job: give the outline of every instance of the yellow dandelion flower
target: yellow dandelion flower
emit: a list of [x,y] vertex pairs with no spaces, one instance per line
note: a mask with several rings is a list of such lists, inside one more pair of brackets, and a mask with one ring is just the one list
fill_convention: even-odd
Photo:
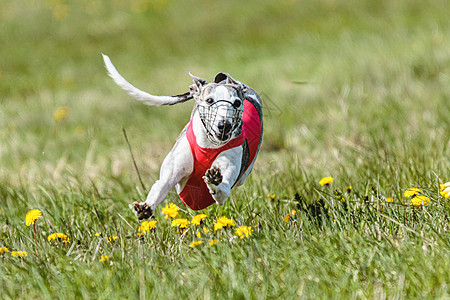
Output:
[[39,209],[35,209],[30,211],[26,214],[25,223],[26,221],[26,226],[30,226],[32,224],[34,225],[36,220],[42,215],[42,213]]
[[327,186],[334,181],[334,178],[330,177],[323,177],[319,182],[320,185],[322,186],[326,185]]
[[267,194],[268,197],[273,200],[274,199],[276,195],[274,194]]
[[201,238],[201,234],[200,231],[197,231],[196,236],[199,238]]
[[100,261],[103,262],[107,261],[110,257],[106,255],[101,255]]
[[217,218],[216,222],[214,224],[214,229],[215,231],[220,229],[224,227],[228,227],[235,226],[235,225],[234,221],[224,216]]
[[206,214],[201,214],[194,216],[192,219],[191,223],[194,225],[200,225],[201,222],[207,217]]
[[70,241],[66,234],[60,233],[53,233],[48,236],[48,241],[59,240],[59,241],[69,243]]
[[137,235],[140,236],[147,233],[151,230],[155,228],[156,226],[157,220],[152,220],[150,221],[143,221],[140,226],[139,226]]
[[248,236],[252,235],[252,230],[250,226],[241,226],[237,228],[236,227],[235,235],[240,237],[241,239]]
[[203,242],[200,240],[196,241],[194,241],[189,244],[189,247],[195,247],[202,244]]
[[214,223],[214,231],[216,231],[223,228],[224,227],[222,223]]
[[4,254],[10,251],[9,250],[7,247],[6,247],[0,247],[0,254]]
[[404,197],[412,197],[418,195],[419,193],[423,193],[421,192],[423,191],[417,188],[409,188],[411,189],[407,189],[404,193]]
[[284,219],[285,223],[289,223],[291,218],[295,216],[296,215],[296,211],[295,210],[291,210],[291,212],[284,217]]
[[166,204],[166,206],[160,211],[165,215],[165,219],[172,218],[176,218],[180,209],[181,208],[177,207],[174,203],[168,203],[170,204]]
[[203,231],[205,234],[209,232],[209,229],[205,227],[201,228],[203,229]]
[[26,251],[12,251],[11,254],[14,257],[24,257],[28,255]]
[[289,223],[290,221],[290,214],[287,214],[284,218],[285,223]]
[[188,227],[190,223],[187,219],[179,218],[174,220],[173,220],[171,224],[172,227],[186,228]]
[[386,203],[390,203],[394,202],[393,198],[387,197],[389,198],[387,198],[383,201]]
[[102,233],[101,232],[97,232],[96,231],[95,236],[97,236],[97,237],[102,235]]
[[60,121],[66,117],[68,112],[68,108],[64,106],[56,109],[54,113],[54,121],[56,122]]
[[349,193],[352,191],[352,186],[347,186],[346,188],[346,192]]
[[445,198],[448,199],[450,198],[450,182],[448,182],[444,184],[440,184],[440,195]]
[[116,236],[110,236],[112,237],[108,237],[108,241],[110,242],[114,241],[120,237]]
[[448,191],[444,191],[440,192],[440,195],[445,198],[448,199],[450,198],[450,188]]
[[415,206],[422,205],[428,205],[431,201],[428,197],[421,195],[419,195],[414,197],[410,200],[410,204]]
[[220,242],[216,239],[211,240],[209,242],[209,246],[213,246],[214,244]]

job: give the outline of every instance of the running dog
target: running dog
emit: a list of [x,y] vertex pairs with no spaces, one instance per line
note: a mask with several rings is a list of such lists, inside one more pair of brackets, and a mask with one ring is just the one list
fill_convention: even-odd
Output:
[[174,96],[155,96],[140,90],[133,86],[120,75],[107,55],[102,56],[109,75],[115,82],[119,86],[131,96],[147,105],[155,106],[172,105],[194,99],[195,103],[190,120],[179,136],[174,146],[162,163],[159,180],[154,183],[145,201],[140,203],[136,202],[130,205],[139,219],[146,219],[153,216],[155,209],[164,199],[170,190],[175,187],[180,199],[185,205],[194,210],[201,210],[215,203],[222,206],[229,195],[233,187],[242,185],[250,174],[252,170],[262,142],[263,125],[262,104],[260,97],[252,88],[234,79],[226,73],[218,73],[211,83],[189,73],[194,83],[190,87],[189,92]]

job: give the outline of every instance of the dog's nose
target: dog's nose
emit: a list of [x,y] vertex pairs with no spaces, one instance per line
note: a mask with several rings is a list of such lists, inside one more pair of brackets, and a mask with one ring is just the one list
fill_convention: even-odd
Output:
[[230,122],[229,121],[225,121],[221,120],[223,121],[219,121],[218,126],[219,131],[223,134],[226,135],[230,133],[232,129],[232,126]]

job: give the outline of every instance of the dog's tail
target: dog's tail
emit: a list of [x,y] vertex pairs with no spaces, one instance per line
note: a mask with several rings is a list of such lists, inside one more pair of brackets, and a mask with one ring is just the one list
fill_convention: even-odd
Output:
[[119,86],[131,96],[142,102],[147,105],[153,106],[172,105],[179,103],[184,102],[193,98],[190,92],[184,94],[173,96],[160,96],[152,95],[146,92],[142,91],[135,87],[120,75],[112,63],[110,59],[107,55],[102,54],[105,65],[109,75],[115,82]]

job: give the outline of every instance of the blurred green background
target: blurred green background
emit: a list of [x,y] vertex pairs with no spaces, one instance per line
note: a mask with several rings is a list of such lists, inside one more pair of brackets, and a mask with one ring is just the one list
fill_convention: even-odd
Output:
[[[431,165],[448,167],[450,55],[448,1],[353,1],[190,1],[151,0],[27,1],[1,1],[0,108],[0,181],[15,185],[21,182],[57,181],[61,178],[95,176],[109,174],[119,176],[133,171],[122,133],[122,127],[126,128],[144,174],[154,176],[162,159],[188,119],[192,103],[166,108],[148,108],[127,96],[106,76],[100,53],[108,54],[124,77],[141,89],[162,95],[186,92],[190,82],[189,71],[210,81],[217,72],[225,71],[260,92],[264,102],[266,131],[260,164],[279,159],[279,154],[295,155],[306,170],[320,173],[350,163],[362,163],[369,147],[389,148],[401,157],[417,151],[434,156]],[[54,111],[64,106],[68,115],[55,122]]]
[[[0,246],[29,252],[24,260],[2,255],[0,284],[5,287],[4,297],[65,298],[69,294],[85,298],[123,298],[141,295],[184,297],[280,297],[333,297],[342,292],[343,298],[426,297],[449,297],[448,202],[438,195],[439,184],[450,180],[450,0],[302,0],[261,1],[89,0],[0,0]],[[189,102],[170,107],[147,107],[127,95],[107,76],[100,53],[108,54],[122,75],[140,89],[163,96],[184,93],[191,83],[188,71],[209,81],[221,70],[256,89],[264,104],[264,141],[253,173],[242,188],[234,189],[225,206],[208,207],[209,223],[222,214],[254,229],[253,237],[242,240],[233,239],[233,232],[221,233],[218,248],[206,248],[192,249],[187,246],[195,237],[193,230],[181,238],[156,211],[158,226],[155,235],[140,243],[135,234],[138,222],[126,205],[144,199],[146,192],[141,188],[121,128],[125,128],[147,190],[158,177],[160,164],[189,118],[193,103]],[[310,222],[300,211],[290,224],[283,219],[296,205],[293,194],[297,192],[310,202],[320,199],[340,201],[331,189],[343,191],[351,184],[353,193],[348,195],[349,209],[340,220],[330,219],[325,229]],[[41,208],[39,256],[34,254],[33,231],[24,225],[25,213],[30,209]],[[403,193],[409,187],[421,187],[432,203],[426,207],[413,207]],[[70,249],[55,247],[45,240],[50,231],[64,231],[71,239]],[[326,175],[336,179],[329,191],[317,183]],[[182,207],[174,191],[170,192],[165,203],[174,202]],[[99,263],[101,253],[112,257],[110,264]],[[107,242],[106,235],[120,236],[115,244]],[[393,197],[393,205],[382,202],[381,196]],[[352,221],[355,214],[363,220],[356,226]],[[99,231],[106,233],[102,240],[93,234]],[[380,207],[388,217],[378,214]]]

